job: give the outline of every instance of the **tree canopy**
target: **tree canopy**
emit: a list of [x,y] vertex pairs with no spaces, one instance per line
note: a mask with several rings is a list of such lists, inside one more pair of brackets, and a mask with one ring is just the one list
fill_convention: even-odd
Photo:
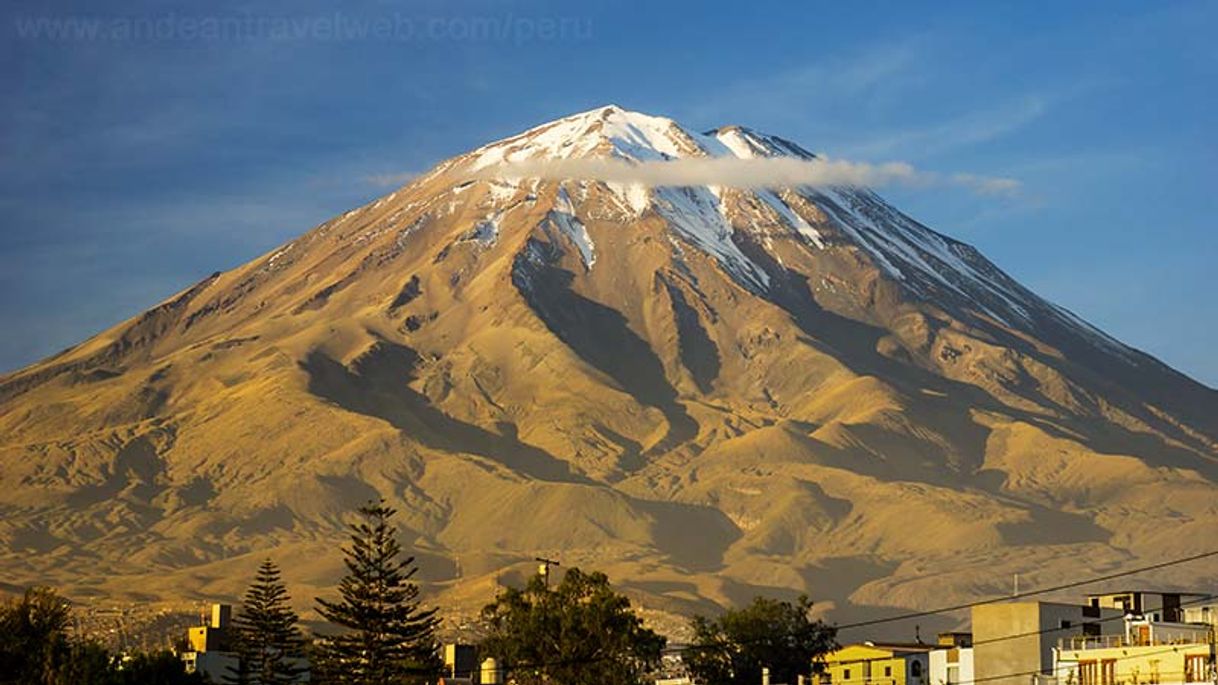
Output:
[[632,611],[629,600],[612,589],[606,575],[598,572],[586,573],[572,567],[555,589],[549,588],[542,577],[534,576],[524,589],[507,588],[481,614],[489,632],[481,646],[481,656],[498,658],[507,668],[513,680],[522,685],[542,684],[573,685],[592,683],[607,685],[631,685],[642,682],[648,671],[658,666],[665,639],[643,625],[641,619]]
[[691,674],[707,685],[727,685],[745,682],[760,682],[763,667],[769,667],[772,681],[794,683],[799,675],[811,675],[813,663],[835,647],[835,629],[809,617],[812,603],[807,596],[802,596],[794,603],[756,597],[750,606],[725,612],[716,618],[697,616],[691,622],[695,636],[684,658]]
[[68,631],[71,620],[71,608],[67,600],[50,588],[37,587],[26,590],[23,596],[0,603],[0,685],[191,685],[204,683],[198,674],[187,674],[180,659],[169,651],[150,654],[136,654],[122,661],[97,644],[72,638]]

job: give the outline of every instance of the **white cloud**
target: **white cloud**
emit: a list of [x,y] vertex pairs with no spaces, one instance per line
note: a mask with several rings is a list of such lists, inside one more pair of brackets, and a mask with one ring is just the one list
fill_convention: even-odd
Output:
[[1018,190],[1020,183],[1014,179],[989,177],[960,173],[947,175],[917,169],[906,162],[867,163],[821,157],[817,159],[706,157],[632,163],[621,159],[597,158],[530,160],[507,163],[478,171],[475,178],[538,178],[548,180],[581,179],[620,183],[637,183],[650,186],[696,186],[713,185],[746,188],[843,185],[877,187],[895,185],[920,187],[950,185],[988,194],[1008,194]]

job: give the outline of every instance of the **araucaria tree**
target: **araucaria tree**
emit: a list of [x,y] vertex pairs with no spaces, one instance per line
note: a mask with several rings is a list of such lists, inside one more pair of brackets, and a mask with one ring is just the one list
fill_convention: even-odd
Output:
[[816,663],[828,652],[835,648],[835,629],[809,617],[812,601],[802,595],[795,604],[757,597],[749,607],[728,611],[714,619],[698,616],[693,619],[694,640],[683,657],[696,681],[712,685],[726,685],[760,682],[763,668],[769,668],[772,682],[795,683],[799,675],[810,675]]
[[227,682],[240,684],[285,685],[304,681],[306,669],[304,665],[304,640],[298,625],[300,617],[289,607],[290,598],[281,579],[279,567],[267,558],[259,567],[254,581],[245,594],[239,614],[233,621],[236,647],[241,662],[239,668],[226,677]]
[[481,646],[482,655],[497,658],[508,668],[512,681],[521,685],[583,685],[587,683],[602,685],[632,685],[643,682],[648,671],[658,667],[665,639],[642,625],[642,621],[631,609],[629,600],[612,589],[605,574],[597,572],[586,574],[572,567],[555,590],[551,590],[540,576],[534,576],[523,590],[508,588],[482,611],[489,632]]
[[335,602],[317,598],[318,611],[327,620],[343,629],[340,633],[324,637],[319,646],[319,676],[329,682],[359,685],[390,685],[427,682],[439,673],[440,667],[435,631],[438,622],[434,609],[425,610],[420,606],[418,586],[411,580],[417,571],[413,557],[400,558],[403,551],[396,538],[396,528],[389,522],[396,512],[382,501],[359,508],[362,520],[352,525],[351,544],[343,550],[348,571],[339,584],[340,601]]

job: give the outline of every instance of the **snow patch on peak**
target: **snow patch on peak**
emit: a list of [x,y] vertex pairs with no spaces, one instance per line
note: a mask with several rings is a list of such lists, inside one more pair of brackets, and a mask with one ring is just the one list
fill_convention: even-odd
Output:
[[734,229],[725,215],[720,200],[710,188],[704,186],[679,188],[668,187],[654,189],[653,196],[656,210],[681,237],[713,257],[738,283],[755,292],[766,292],[770,284],[769,274],[747,257],[732,239]]
[[548,230],[551,226],[555,227],[573,243],[580,253],[585,269],[590,270],[596,262],[595,246],[585,226],[576,216],[576,211],[573,203],[565,188],[560,187],[557,194],[553,208],[549,213],[543,227]]
[[759,190],[757,195],[780,215],[792,229],[793,229],[802,237],[818,248],[823,248],[825,245],[823,236],[801,216],[789,206],[779,193],[769,190]]
[[733,125],[708,131],[704,135],[715,139],[728,149],[736,157],[746,159],[765,157],[792,157],[805,160],[816,159],[815,155],[797,144],[780,137],[761,133],[743,126]]

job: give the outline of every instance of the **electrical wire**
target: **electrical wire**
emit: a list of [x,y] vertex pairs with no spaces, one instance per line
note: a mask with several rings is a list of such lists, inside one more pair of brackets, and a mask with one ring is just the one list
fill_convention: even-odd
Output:
[[[942,607],[936,609],[913,612],[888,617],[832,626],[838,631],[952,612],[975,607],[1045,594],[1133,575],[1218,556],[1218,549],[1116,573],[1108,574],[1025,592]],[[605,656],[592,659],[572,659],[510,665],[504,665],[504,672],[535,671],[549,668],[598,663],[612,658]],[[986,644],[1058,631],[1066,629],[1059,627],[988,639],[980,644]],[[667,654],[723,649],[723,645],[687,645],[667,650]],[[999,679],[1042,673],[1038,670],[1030,672],[1007,674],[979,679],[954,685],[967,685]],[[1205,601],[1215,597],[1211,595],[1189,603]],[[1098,622],[1125,618],[1120,616],[1102,619]],[[1168,653],[1179,650],[1172,648],[1162,653]],[[1156,653],[1147,653],[1136,657],[1150,656]],[[747,644],[762,640],[755,640],[742,643]]]
[[1108,574],[1020,593],[942,607],[935,609],[912,612],[888,617],[836,625],[839,631],[953,612],[978,606],[1045,594],[1124,577],[1212,557],[1218,556],[1218,549],[1117,573]]

